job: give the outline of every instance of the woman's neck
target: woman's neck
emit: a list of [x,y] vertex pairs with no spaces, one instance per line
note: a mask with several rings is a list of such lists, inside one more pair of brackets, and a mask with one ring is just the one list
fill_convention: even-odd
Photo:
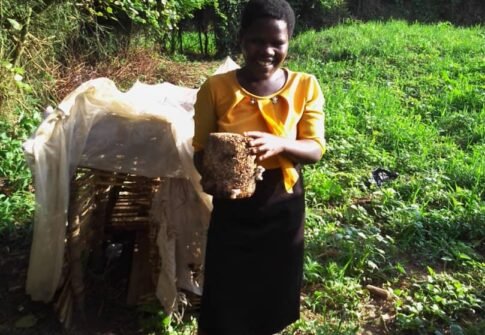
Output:
[[268,78],[251,78],[245,70],[244,67],[236,72],[236,77],[239,83],[244,89],[253,94],[259,96],[267,96],[272,94],[280,90],[286,84],[287,78],[287,73],[284,69],[280,68]]

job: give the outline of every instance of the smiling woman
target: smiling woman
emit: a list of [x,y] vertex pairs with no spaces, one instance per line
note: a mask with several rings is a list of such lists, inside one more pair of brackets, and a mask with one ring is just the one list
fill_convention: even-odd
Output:
[[[325,146],[324,131],[323,96],[316,78],[311,75],[282,68],[294,26],[294,12],[285,0],[253,0],[248,2],[243,12],[239,40],[245,62],[241,69],[210,77],[199,90],[195,107],[194,162],[202,176],[202,181],[212,174],[200,163],[208,161],[204,151],[211,133],[222,132],[243,134],[248,144],[248,154],[257,156],[256,162],[265,168],[262,181],[258,181],[253,196],[241,199],[233,199],[214,196],[206,252],[203,295],[199,323],[199,335],[267,335],[276,333],[298,319],[303,262],[303,228],[305,204],[300,164],[317,162],[321,157]],[[213,162],[212,166],[223,166],[222,162]]]

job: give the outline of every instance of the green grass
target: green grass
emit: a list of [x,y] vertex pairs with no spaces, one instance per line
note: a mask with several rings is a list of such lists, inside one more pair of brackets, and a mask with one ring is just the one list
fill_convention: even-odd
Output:
[[[394,333],[424,334],[477,327],[484,319],[484,279],[483,244],[485,233],[484,175],[485,107],[485,31],[482,27],[456,28],[448,24],[424,25],[396,21],[387,23],[350,23],[320,32],[310,31],[300,35],[293,42],[288,66],[293,69],[313,73],[320,80],[326,99],[328,152],[321,163],[306,169],[308,214],[307,237],[306,289],[310,300],[305,307],[312,310],[333,311],[342,328],[363,327],[363,322],[351,315],[363,315],[363,306],[354,302],[369,299],[361,288],[367,283],[397,289],[399,294],[394,302],[395,320],[388,325]],[[379,166],[399,173],[398,179],[378,187],[369,181],[372,170]],[[337,267],[342,272],[336,284],[328,271]],[[314,327],[308,334],[334,334]],[[358,285],[348,293],[349,279]],[[342,286],[336,294],[332,287],[338,283]],[[337,312],[347,310],[345,317]]]
[[[215,38],[213,33],[209,33],[208,36],[207,55],[205,55],[200,45],[199,34],[196,32],[185,32],[182,34],[183,54],[201,57],[207,57],[214,56],[216,52]],[[204,48],[204,38],[202,35],[202,43]]]

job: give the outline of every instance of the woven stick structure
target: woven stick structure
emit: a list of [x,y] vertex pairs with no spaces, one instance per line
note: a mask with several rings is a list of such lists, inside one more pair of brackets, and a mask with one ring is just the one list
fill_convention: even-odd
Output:
[[63,272],[54,305],[55,310],[60,320],[66,328],[70,327],[75,309],[80,312],[81,318],[85,315],[84,311],[86,296],[86,259],[103,257],[107,233],[115,231],[133,232],[135,241],[133,252],[127,297],[127,303],[134,304],[143,296],[153,292],[160,268],[160,259],[156,243],[158,227],[150,218],[150,211],[153,195],[162,182],[160,178],[149,178],[123,173],[109,172],[84,168],[79,168],[71,183],[71,190],[66,237],[66,245]]

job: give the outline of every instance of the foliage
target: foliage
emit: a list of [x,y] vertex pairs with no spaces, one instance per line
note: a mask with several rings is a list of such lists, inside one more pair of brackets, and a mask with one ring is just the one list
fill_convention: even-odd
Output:
[[291,4],[295,12],[297,25],[296,30],[297,32],[306,30],[306,29],[311,28],[324,27],[334,25],[338,23],[350,15],[346,0],[321,0],[317,1],[311,0],[289,0],[288,2]]
[[23,155],[22,148],[22,143],[32,134],[40,119],[39,114],[29,115],[19,109],[17,118],[18,126],[12,129],[7,121],[0,120],[0,227],[0,235],[5,232],[10,232],[14,230],[16,226],[32,219],[34,207],[34,196],[30,189],[31,175]]
[[408,1],[396,0],[373,0],[369,1],[355,0],[289,0],[295,11],[297,18],[297,31],[303,31],[309,28],[321,29],[321,28],[335,25],[349,18],[367,20],[398,18],[411,21],[428,22],[448,21],[459,24],[479,24],[484,21],[485,13],[485,5],[479,0],[450,0],[446,1],[438,0],[412,0]]
[[21,146],[23,141],[27,139],[35,130],[40,121],[40,117],[39,113],[35,113],[31,116],[26,114],[22,111],[19,111],[17,127],[13,129],[9,127],[8,123],[4,121],[0,121],[0,157],[1,161],[0,168],[0,176],[9,176],[9,184],[12,189],[23,190],[28,190],[30,173],[26,168],[26,165]]
[[[485,13],[485,8],[480,0],[448,0],[444,1],[440,0],[413,0],[409,1],[395,0],[390,3],[394,3],[398,8],[404,12],[407,17],[412,17],[422,22],[445,21],[449,21],[463,24],[464,23],[472,24],[475,23],[483,22],[483,16]],[[380,1],[385,4],[387,1]]]
[[54,75],[59,65],[58,60],[68,56],[69,42],[70,38],[79,33],[79,26],[83,17],[73,2],[57,0],[39,0],[35,1],[2,1],[0,7],[0,71],[0,122],[7,122],[2,127],[12,127],[8,136],[13,140],[22,140],[20,134],[25,131],[23,124],[27,119],[37,123],[39,120],[35,112],[53,102],[52,93],[56,83]]
[[[452,275],[445,273],[437,274],[435,271],[428,267],[429,274],[422,280],[416,280],[410,289],[404,290],[399,289],[394,291],[398,297],[404,297],[397,302],[398,311],[396,321],[399,328],[404,331],[409,329],[414,330],[422,334],[427,334],[432,331],[436,331],[436,324],[443,323],[448,325],[457,332],[462,328],[457,323],[466,320],[473,320],[481,313],[483,313],[484,305],[483,297],[478,296],[476,289],[469,282],[477,285],[469,275],[461,275],[458,273]],[[475,275],[483,278],[484,272],[483,267]],[[483,282],[481,285],[483,291]]]
[[152,1],[130,0],[106,0],[104,1],[94,0],[82,2],[85,10],[92,16],[93,20],[104,25],[111,26],[115,23],[120,23],[121,27],[125,29],[129,36],[131,32],[131,26],[134,25],[142,26],[151,30],[157,40],[163,44],[170,43],[169,37],[171,32],[177,31],[180,22],[186,18],[192,17],[194,11],[202,9],[202,7],[212,5],[213,1],[203,0]]
[[190,335],[194,334],[196,327],[196,320],[192,317],[183,323],[173,321],[174,317],[170,316],[163,312],[159,303],[157,302],[153,302],[140,305],[138,308],[138,319],[141,327],[145,332],[163,335]]
[[0,193],[0,235],[7,233],[12,233],[16,228],[20,228],[27,222],[31,222],[34,210],[34,197],[33,193],[24,191],[17,191],[8,195]]
[[239,31],[239,20],[243,6],[248,0],[239,1],[237,0],[218,0],[219,5],[219,9],[214,28],[217,53],[220,56],[224,56],[233,55],[239,51],[239,47],[237,43],[237,38]]

